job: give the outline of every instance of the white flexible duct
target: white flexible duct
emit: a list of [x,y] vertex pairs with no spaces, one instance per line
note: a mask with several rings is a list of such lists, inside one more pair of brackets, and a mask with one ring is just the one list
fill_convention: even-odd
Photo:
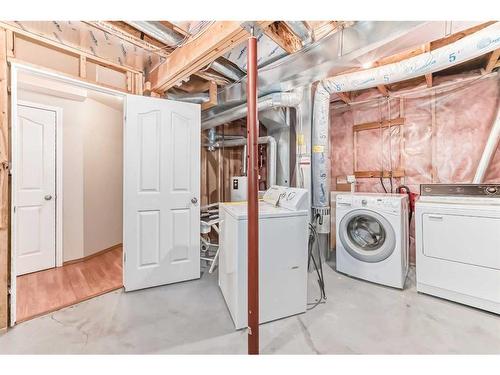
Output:
[[442,70],[500,48],[500,21],[446,46],[399,62],[357,72],[340,75],[321,81],[317,86],[314,98],[313,116],[312,149],[313,207],[329,207],[330,171],[329,138],[330,118],[329,107],[331,93],[365,89],[409,79]]
[[[302,98],[303,92],[300,87],[292,92],[282,92],[270,94],[259,98],[257,106],[259,112],[269,109],[287,107],[296,107],[300,102]],[[247,112],[247,107],[246,102],[242,104],[228,109],[222,112],[202,118],[202,130],[208,129],[233,121],[240,119],[246,116]]]
[[[277,143],[274,137],[270,136],[264,136],[258,138],[258,144],[267,144],[268,148],[268,156],[269,154],[267,165],[268,182],[268,186],[276,185],[276,173],[277,151]],[[240,139],[236,139],[223,141],[216,144],[215,147],[223,147],[227,148],[229,147],[246,146],[247,142],[247,138],[242,138]]]
[[483,183],[487,171],[490,164],[494,157],[500,143],[500,107],[497,111],[497,115],[494,123],[491,130],[485,147],[474,177],[473,183],[478,184]]

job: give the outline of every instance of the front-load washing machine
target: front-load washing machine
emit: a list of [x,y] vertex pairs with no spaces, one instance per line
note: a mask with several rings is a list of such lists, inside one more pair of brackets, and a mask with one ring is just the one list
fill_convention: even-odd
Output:
[[403,289],[409,266],[408,241],[408,228],[409,224],[408,198],[406,194],[345,193],[336,196],[336,263],[337,271],[358,278],[376,283]]

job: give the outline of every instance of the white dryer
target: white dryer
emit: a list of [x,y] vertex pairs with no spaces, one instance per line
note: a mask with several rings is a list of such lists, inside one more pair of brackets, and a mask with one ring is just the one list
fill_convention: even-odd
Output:
[[416,205],[416,269],[417,291],[433,295],[500,314],[500,185],[453,184],[455,185],[428,184],[421,186],[421,196]]
[[406,194],[345,193],[337,195],[336,200],[336,263],[337,271],[365,280],[397,288],[404,288],[409,265],[408,248],[408,198]]

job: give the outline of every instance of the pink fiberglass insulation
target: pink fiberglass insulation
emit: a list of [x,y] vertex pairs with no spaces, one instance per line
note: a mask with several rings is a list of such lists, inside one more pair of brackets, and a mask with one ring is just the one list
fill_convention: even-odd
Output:
[[[332,190],[335,190],[337,180],[345,180],[345,176],[357,171],[404,170],[406,176],[402,179],[392,178],[393,191],[401,184],[405,184],[414,192],[418,193],[420,184],[427,183],[471,183],[488,136],[497,112],[500,90],[500,81],[497,73],[483,78],[476,71],[470,73],[445,77],[434,77],[434,89],[428,89],[423,85],[415,90],[398,93],[392,92],[390,98],[380,98],[377,89],[368,90],[356,97],[356,102],[368,101],[364,103],[347,106],[331,106],[331,154]],[[405,124],[401,126],[357,132],[357,139],[354,140],[352,125],[394,119],[399,117],[405,118]],[[384,192],[380,179],[376,178],[357,179],[356,192]],[[497,152],[487,172],[485,182],[493,182],[500,183],[500,152]],[[414,226],[412,222],[410,234],[412,238],[410,260],[414,263],[415,256],[414,239]],[[390,191],[390,179],[386,178],[384,182],[385,188]]]

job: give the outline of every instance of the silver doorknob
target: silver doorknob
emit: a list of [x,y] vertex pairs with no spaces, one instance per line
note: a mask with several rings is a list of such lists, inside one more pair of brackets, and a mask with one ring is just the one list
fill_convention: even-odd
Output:
[[52,195],[45,195],[44,199],[47,201],[51,200],[52,199]]
[[191,199],[191,203],[196,204],[198,201],[196,197],[194,197]]

